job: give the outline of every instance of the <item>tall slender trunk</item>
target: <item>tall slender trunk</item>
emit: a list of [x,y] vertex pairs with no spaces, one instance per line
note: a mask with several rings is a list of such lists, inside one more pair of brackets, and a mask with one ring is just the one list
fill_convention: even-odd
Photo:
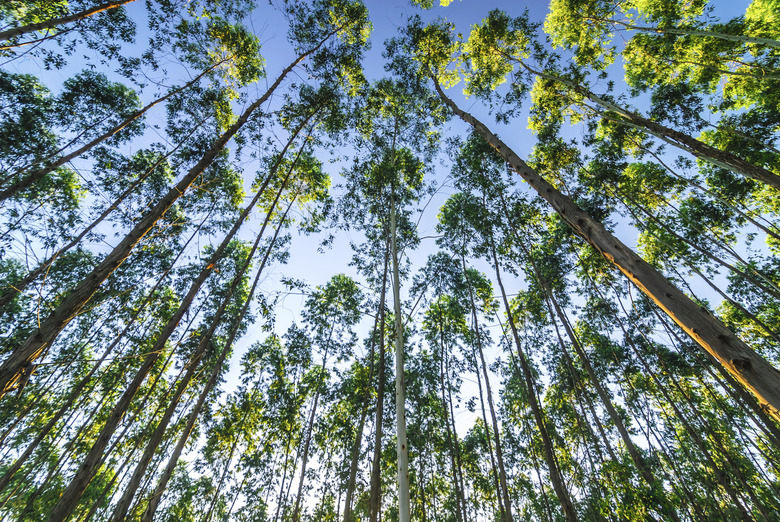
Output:
[[[129,507],[150,462],[161,441],[180,400],[204,357],[210,339],[219,323],[232,294],[232,289],[219,308],[211,322],[208,332],[202,336],[198,346],[188,364],[187,372],[178,384],[175,394],[170,400],[164,414],[149,440],[142,457],[137,464],[133,475],[114,511],[112,517],[113,521],[120,522],[125,519]],[[262,226],[257,236],[250,253],[244,265],[241,269],[241,274],[246,271],[256,251],[276,208],[289,179],[303,149],[303,146],[289,168],[282,183],[276,193],[275,198],[268,210]],[[257,193],[249,204],[248,209],[252,208],[263,195],[268,184],[272,178],[281,162],[282,154],[267,177],[264,185]],[[241,319],[248,308],[250,299],[243,306]],[[292,144],[294,136],[288,141],[287,146]],[[236,275],[235,282],[240,281],[240,276]]]
[[[464,522],[466,520],[468,511],[466,497],[466,489],[463,477],[463,467],[460,441],[455,424],[455,418],[452,395],[452,386],[446,386],[447,396],[444,406],[449,408],[449,417],[450,427],[452,431],[455,461],[456,463],[454,478],[457,484],[457,490],[462,506]],[[450,383],[452,379],[449,370],[450,366],[448,354],[450,353],[446,350],[443,355],[444,359],[445,377],[446,382]]]
[[0,365],[0,397],[12,389],[32,364],[80,311],[102,284],[128,257],[136,245],[165,213],[189,188],[206,169],[251,116],[270,96],[294,67],[327,41],[323,39],[318,46],[302,54],[287,66],[268,90],[262,96],[249,106],[233,125],[217,140],[201,159],[136,225],[133,229],[103,260],[100,264],[73,289],[40,325],[29,338]]
[[151,522],[176,465],[208,395],[216,383],[221,371],[222,365],[236,338],[241,323],[247,311],[260,279],[277,239],[287,215],[293,204],[294,199],[289,203],[271,240],[256,274],[250,293],[234,325],[222,351],[206,384],[198,398],[189,415],[187,423],[173,451],[144,512],[141,518],[142,522]]
[[461,263],[469,292],[470,304],[477,348],[486,389],[487,400],[491,416],[492,432],[494,438],[499,475],[499,479],[504,507],[504,514],[503,519],[507,522],[512,522],[511,501],[509,495],[505,468],[497,418],[493,401],[491,386],[483,351],[481,334],[478,321],[473,288],[466,271],[465,257],[461,254]]
[[397,462],[399,513],[399,522],[410,522],[410,503],[408,457],[408,448],[406,430],[404,368],[404,337],[401,313],[400,290],[400,276],[397,240],[395,191],[393,186],[393,195],[391,201],[391,219],[390,236],[393,271],[393,290],[395,327],[396,407],[397,449]]
[[528,71],[537,76],[562,84],[593,101],[605,110],[613,112],[621,117],[613,120],[619,123],[623,123],[644,130],[674,146],[690,153],[696,157],[731,171],[762,182],[780,190],[780,176],[765,168],[761,167],[728,152],[718,149],[682,132],[670,128],[648,119],[635,112],[623,108],[599,96],[583,86],[565,78],[533,69],[521,61],[516,60]]
[[537,427],[542,439],[545,458],[553,488],[561,506],[565,517],[568,522],[577,522],[577,515],[557,465],[551,440],[544,421],[542,411],[537,399],[532,371],[524,353],[509,302],[507,298],[500,273],[497,256],[495,250],[495,246],[491,246],[491,251],[498,284],[500,289],[512,335],[514,340],[528,395],[529,402]]
[[434,84],[443,101],[460,117],[474,128],[509,164],[517,173],[549,203],[569,226],[622,272],[644,293],[663,310],[695,341],[707,352],[714,356],[740,383],[756,395],[763,408],[773,417],[780,420],[780,372],[748,346],[708,311],[695,303],[651,266],[604,228],[602,224],[594,220],[569,198],[559,192],[524,162],[505,144],[484,125],[471,115],[463,111],[445,95],[438,83]]
[[457,522],[463,522],[465,503],[460,481],[458,477],[458,468],[456,462],[455,449],[454,445],[459,444],[456,435],[453,443],[453,431],[451,427],[448,403],[445,390],[448,385],[448,379],[445,375],[445,354],[446,348],[444,340],[444,326],[441,316],[441,312],[439,309],[440,358],[439,359],[440,373],[439,377],[442,407],[446,432],[446,436],[453,483],[456,496],[456,518]]
[[351,458],[350,469],[345,497],[343,522],[351,522],[352,514],[352,504],[356,483],[360,450],[362,443],[363,432],[367,415],[370,398],[370,393],[373,380],[373,376],[375,361],[375,353],[377,330],[379,323],[379,314],[375,318],[374,326],[371,335],[369,355],[370,365],[368,380],[364,391],[361,409],[361,414],[351,454]]
[[[49,420],[44,427],[37,432],[35,438],[30,442],[25,450],[7,470],[0,480],[0,493],[9,484],[15,474],[52,429],[62,418],[75,402],[90,382],[95,374],[106,359],[130,330],[139,316],[151,300],[154,293],[166,278],[170,270],[167,270],[160,276],[155,284],[149,291],[143,303],[133,315],[123,330],[117,337],[106,349],[90,370],[70,391],[66,400],[55,414]],[[171,264],[172,267],[184,252],[192,239],[197,235],[205,220],[195,231]]]
[[81,20],[102,12],[119,7],[132,2],[136,0],[113,0],[88,9],[61,17],[55,18],[42,22],[30,24],[0,32],[0,41],[4,41],[13,38],[41,30],[54,28],[58,26]]
[[[231,230],[216,250],[191,286],[186,297],[164,327],[153,348],[146,357],[133,380],[117,403],[93,446],[52,513],[49,521],[53,522],[66,519],[75,507],[89,482],[96,472],[107,444],[130,405],[135,395],[162,352],[168,339],[175,330],[184,314],[190,307],[201,287],[223,255],[226,248],[237,232],[246,217],[264,192],[273,175],[271,172],[267,177],[264,186],[260,188],[253,199],[243,212]],[[237,285],[240,278],[238,275],[233,283]]]
[[377,402],[375,420],[374,452],[372,462],[369,503],[369,516],[370,522],[378,522],[381,506],[381,450],[382,444],[384,405],[385,375],[385,361],[386,357],[385,342],[385,321],[386,291],[390,248],[389,240],[386,244],[383,269],[379,308],[380,325],[379,330],[379,354],[377,376]]
[[[323,378],[318,381],[312,408],[308,420],[301,461],[301,470],[297,492],[291,520],[297,522],[300,520],[300,510],[306,471],[308,460],[311,441],[314,429],[314,423],[320,395],[320,390]],[[323,358],[323,363],[322,372],[325,373],[325,358]]]
[[[46,165],[31,172],[15,183],[0,192],[0,202],[12,197],[20,191],[26,189],[46,175],[76,158],[115,135],[145,114],[150,109],[199,82],[204,76],[227,60],[222,60],[205,70],[195,78],[181,87],[173,90],[131,114],[121,122],[76,150],[53,161],[46,161]],[[24,173],[24,169],[16,174]]]

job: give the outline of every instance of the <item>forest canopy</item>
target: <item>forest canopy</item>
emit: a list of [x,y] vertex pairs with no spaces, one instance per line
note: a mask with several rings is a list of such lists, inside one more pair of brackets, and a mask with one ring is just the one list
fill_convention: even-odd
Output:
[[701,0],[557,0],[528,2],[305,0],[6,0],[0,4],[0,519],[64,521],[521,521],[780,521],[780,1],[725,2]]

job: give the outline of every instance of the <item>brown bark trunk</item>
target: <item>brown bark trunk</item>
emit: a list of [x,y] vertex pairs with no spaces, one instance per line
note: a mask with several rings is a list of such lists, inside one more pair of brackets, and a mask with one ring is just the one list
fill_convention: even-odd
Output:
[[[154,492],[141,519],[144,522],[151,522],[183,449],[190,435],[199,414],[208,395],[216,382],[227,354],[232,347],[242,320],[248,309],[266,264],[269,258],[288,212],[292,208],[293,200],[288,205],[262,260],[247,299],[218,359],[207,383],[190,413],[187,424],[178,441]],[[235,277],[233,291],[240,281],[240,277]],[[218,321],[214,320],[212,325],[215,329]],[[229,302],[227,297],[223,304]],[[251,254],[247,261],[251,259]],[[248,266],[248,262],[244,269]]]
[[443,322],[440,314],[439,319],[440,347],[440,356],[439,360],[440,368],[440,386],[442,409],[444,420],[452,478],[456,496],[456,518],[457,522],[463,522],[463,509],[465,504],[461,488],[456,461],[454,444],[458,444],[457,437],[453,443],[453,431],[451,427],[447,398],[445,388],[448,382],[444,369],[445,365],[444,361],[446,348],[443,337]]
[[362,442],[363,432],[367,415],[370,396],[370,392],[373,381],[373,373],[375,361],[375,351],[377,330],[379,323],[379,316],[377,314],[371,336],[369,355],[370,365],[368,380],[364,393],[360,419],[351,454],[350,470],[345,497],[343,522],[351,522],[352,504],[356,483],[356,479],[358,468],[358,463]]
[[557,465],[551,440],[548,433],[540,406],[537,400],[532,371],[523,351],[510,305],[508,301],[501,277],[494,245],[492,251],[493,263],[511,331],[513,337],[526,386],[529,402],[537,427],[542,439],[545,457],[548,468],[550,479],[566,520],[570,522],[576,522],[578,518]]
[[49,29],[62,25],[84,19],[104,11],[116,8],[134,1],[135,0],[114,0],[99,5],[83,11],[37,23],[27,25],[7,30],[0,32],[0,41],[4,41],[40,30]]
[[381,511],[381,448],[384,405],[385,373],[385,303],[389,256],[389,245],[386,244],[379,308],[380,317],[378,374],[377,395],[377,403],[375,421],[375,430],[374,453],[372,463],[371,481],[369,503],[370,522],[377,522]]
[[[243,222],[264,192],[274,174],[270,173],[265,182],[214,253],[206,266],[192,284],[187,295],[175,313],[168,321],[150,353],[146,357],[132,382],[125,391],[113,410],[96,441],[79,469],[52,512],[50,522],[65,520],[75,507],[97,469],[107,444],[131,403],[133,398],[161,353],[182,317],[189,308],[202,285],[208,277]],[[218,320],[214,319],[208,333],[203,337],[196,352],[195,359],[201,358],[207,345],[207,339],[216,328]],[[241,273],[235,277],[228,294],[230,296],[240,281]],[[221,316],[228,303],[229,297],[224,300],[215,317]],[[143,469],[137,478],[138,484],[149,461],[142,461],[138,467]],[[170,419],[169,415],[157,428],[163,427],[157,435],[161,440],[164,430],[164,426]],[[154,445],[148,458],[150,459],[156,448],[154,436],[150,443]],[[172,404],[166,413],[172,415],[176,404]],[[261,236],[259,235],[252,252],[257,248]],[[281,194],[283,188],[278,191],[274,207]],[[245,271],[249,263],[249,258],[241,271]],[[181,392],[187,388],[185,382]],[[128,508],[131,497],[124,508]]]
[[780,420],[780,372],[748,346],[709,312],[695,303],[651,266],[604,228],[602,224],[592,219],[569,198],[559,192],[524,162],[505,144],[477,119],[463,111],[445,95],[437,82],[435,87],[443,101],[461,118],[474,127],[475,131],[491,144],[512,168],[554,208],[559,215],[572,229],[619,269],[635,285],[663,310],[694,340],[707,352],[711,354],[744,386],[756,395],[763,408],[773,417]]
[[466,273],[465,257],[461,256],[461,260],[464,276],[466,279],[469,292],[470,302],[475,335],[484,381],[485,381],[488,404],[491,416],[492,432],[494,438],[499,476],[499,481],[501,488],[501,494],[503,498],[503,508],[504,512],[503,517],[506,522],[512,522],[511,500],[509,496],[499,430],[490,383],[483,351],[472,285]]

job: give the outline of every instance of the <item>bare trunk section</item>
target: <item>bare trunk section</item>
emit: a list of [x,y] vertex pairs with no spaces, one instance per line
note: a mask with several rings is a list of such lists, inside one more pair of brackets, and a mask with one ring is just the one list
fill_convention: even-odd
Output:
[[594,17],[588,20],[611,23],[618,25],[630,30],[660,34],[669,34],[681,36],[698,36],[707,37],[742,43],[764,45],[776,48],[780,48],[780,41],[761,37],[755,37],[740,35],[734,35],[715,31],[678,28],[671,27],[665,28],[638,26],[620,20],[606,19]]
[[530,366],[523,351],[511,309],[502,280],[494,245],[492,251],[493,262],[497,279],[506,311],[507,317],[515,344],[527,390],[529,402],[537,427],[542,439],[545,457],[551,482],[562,509],[567,522],[576,522],[578,518],[557,465],[551,440],[544,421],[542,412],[536,396],[535,385]]
[[58,26],[84,19],[104,11],[110,10],[135,1],[136,0],[114,0],[99,5],[83,11],[37,23],[27,25],[0,32],[0,41],[5,41],[26,34],[41,30],[54,28]]
[[378,522],[381,505],[381,445],[384,408],[385,368],[385,320],[386,290],[390,247],[388,241],[386,245],[379,308],[380,323],[379,332],[379,355],[377,376],[378,380],[377,389],[377,402],[375,420],[375,429],[374,452],[372,466],[369,505],[370,522]]
[[[289,202],[281,221],[265,253],[254,280],[253,285],[231,332],[208,380],[191,411],[186,425],[171,455],[155,490],[141,518],[142,522],[151,522],[164,492],[191,432],[208,395],[216,383],[221,371],[222,365],[235,340],[242,320],[248,310],[251,300],[254,295],[261,276],[282,228],[282,224],[294,201]],[[235,285],[237,286],[240,278],[236,276]]]
[[440,371],[440,386],[442,409],[446,431],[446,438],[449,451],[449,457],[453,482],[456,495],[456,518],[457,522],[463,522],[465,504],[457,467],[454,444],[458,444],[457,435],[453,444],[454,418],[451,426],[448,403],[445,389],[448,383],[448,379],[445,375],[445,368],[444,356],[446,348],[444,340],[443,329],[444,328],[441,316],[441,310],[439,310],[440,357],[439,361]]
[[524,162],[505,144],[484,125],[471,115],[463,111],[443,93],[439,84],[435,83],[436,88],[443,101],[489,143],[521,177],[545,199],[569,226],[622,272],[636,286],[672,318],[703,350],[712,355],[731,373],[738,382],[755,394],[764,409],[773,417],[780,420],[780,372],[748,346],[709,312],[695,303],[656,270],[589,216],[569,198],[559,192]]
[[[197,130],[196,126],[189,135],[173,149],[150,168],[119,196],[89,225],[68,243],[59,249],[47,259],[39,264],[36,268],[32,270],[20,280],[6,288],[0,296],[0,314],[14,300],[17,295],[23,292],[25,288],[48,270],[58,258],[71,249],[79,244],[84,237],[107,218],[111,213],[117,209],[122,202],[138,188],[143,181],[148,177],[159,164],[180,146]],[[201,124],[206,120],[201,120]]]
[[[135,377],[115,406],[93,446],[71,482],[62,495],[49,520],[53,522],[66,519],[75,507],[90,481],[96,472],[107,444],[130,405],[135,395],[162,352],[168,340],[191,305],[203,284],[221,258],[230,241],[234,238],[242,224],[262,195],[273,177],[275,169],[266,177],[264,184],[241,214],[231,230],[216,250],[191,286],[185,298],[177,310],[165,325],[153,348],[145,358]],[[234,284],[238,284],[238,275]],[[214,322],[213,328],[217,328]],[[277,199],[281,193],[280,189]]]
[[565,85],[574,91],[588,98],[606,110],[614,112],[624,119],[613,119],[619,123],[624,123],[646,131],[674,146],[686,151],[699,158],[731,171],[762,182],[780,190],[780,176],[762,167],[753,164],[728,152],[716,148],[686,134],[675,130],[648,119],[639,114],[620,107],[599,96],[583,86],[565,78],[533,69],[520,61],[516,60],[527,70],[540,77]]
[[393,266],[393,291],[395,328],[396,394],[397,460],[398,487],[399,507],[399,522],[410,522],[410,503],[408,457],[408,448],[406,432],[405,399],[404,368],[404,343],[403,326],[401,314],[399,262],[398,258],[395,199],[393,194],[391,213],[391,250]]
[[367,415],[370,398],[370,392],[373,381],[373,376],[375,360],[375,353],[377,329],[379,324],[379,314],[375,319],[374,325],[371,336],[369,355],[370,364],[368,380],[364,393],[361,410],[361,414],[351,454],[350,470],[345,497],[343,522],[352,522],[352,505],[356,483],[360,450],[362,443],[363,432]]
[[[168,406],[148,442],[143,455],[137,464],[132,477],[114,511],[112,517],[112,521],[120,522],[125,519],[133,498],[150,463],[161,441],[182,396],[188,387],[190,382],[198,369],[208,347],[209,342],[225,310],[233,291],[232,286],[229,294],[223,301],[216,313],[207,332],[203,335],[195,352],[188,364],[186,375],[179,382],[173,396],[169,401]],[[276,197],[268,211],[265,219],[245,264],[241,270],[241,274],[236,276],[234,285],[238,284],[240,277],[248,268],[249,264],[257,249],[269,222],[285,187],[290,174],[289,170],[285,181],[277,192]],[[251,295],[241,310],[240,320],[245,314],[251,300]],[[264,191],[259,191],[250,205],[253,206]]]
[[466,278],[468,288],[471,308],[472,318],[479,357],[486,388],[486,394],[491,415],[492,433],[494,438],[501,490],[501,494],[503,498],[504,512],[502,518],[507,522],[512,522],[511,501],[508,490],[506,475],[500,438],[500,432],[495,411],[491,387],[483,350],[481,335],[478,322],[473,288],[466,272],[465,256],[461,256],[461,262],[465,280]]

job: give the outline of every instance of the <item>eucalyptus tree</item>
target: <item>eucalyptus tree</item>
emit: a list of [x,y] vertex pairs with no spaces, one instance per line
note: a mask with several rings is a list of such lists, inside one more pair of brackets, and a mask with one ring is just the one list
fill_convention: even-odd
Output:
[[474,128],[537,193],[548,202],[571,228],[609,260],[644,293],[649,297],[707,352],[717,359],[737,381],[751,391],[768,410],[773,417],[780,419],[779,371],[748,346],[708,311],[694,302],[639,256],[605,229],[603,225],[592,218],[570,198],[557,190],[536,171],[520,158],[480,121],[457,106],[443,91],[437,74],[442,73],[442,81],[450,76],[445,69],[451,58],[452,40],[445,26],[429,26],[418,30],[410,29],[424,72],[429,75],[440,97],[454,113]]
[[406,422],[404,405],[403,356],[404,337],[400,295],[400,249],[415,247],[417,240],[411,221],[410,205],[422,196],[425,165],[417,156],[417,151],[427,157],[434,149],[437,135],[430,131],[430,126],[438,117],[432,98],[416,81],[404,79],[381,80],[364,91],[365,102],[360,107],[355,127],[363,141],[361,149],[366,151],[353,170],[359,177],[350,179],[351,188],[347,203],[357,200],[358,205],[363,197],[367,200],[369,214],[379,222],[379,227],[384,230],[392,273],[394,305],[396,362],[396,409],[399,499],[401,520],[409,520],[408,451],[405,433]]
[[[65,90],[56,102],[55,116],[62,129],[77,136],[49,156],[30,161],[17,168],[7,180],[9,184],[0,192],[0,201],[5,200],[28,188],[53,171],[90,151],[104,142],[116,142],[120,139],[128,139],[139,132],[141,118],[151,109],[178,94],[198,85],[205,76],[220,73],[227,90],[256,82],[263,73],[258,39],[240,25],[231,24],[222,18],[211,19],[205,27],[192,22],[184,26],[188,29],[179,35],[175,47],[187,49],[182,53],[184,62],[190,63],[202,71],[191,80],[180,87],[176,87],[142,107],[131,96],[135,93],[121,92],[122,85],[112,85],[103,77],[87,71],[65,83]],[[88,141],[67,154],[61,154],[66,148]],[[82,117],[70,123],[74,109]],[[197,46],[191,45],[193,41],[199,42]],[[89,120],[83,116],[89,114]]]
[[[585,114],[595,113],[600,118],[642,130],[705,161],[770,185],[776,189],[780,189],[780,176],[760,164],[756,165],[729,151],[719,149],[699,139],[651,120],[638,112],[620,105],[606,96],[596,94],[585,83],[585,72],[572,67],[567,71],[560,71],[554,56],[548,56],[534,40],[533,32],[536,27],[526,18],[510,19],[506,13],[497,10],[490,13],[481,26],[475,26],[463,47],[463,59],[470,63],[470,72],[466,89],[477,93],[481,90],[492,90],[511,74],[513,84],[522,84],[515,89],[524,90],[525,76],[538,77],[533,93],[536,98],[544,99],[543,90],[552,90],[556,95],[547,94],[552,109],[558,113],[565,113],[570,105],[578,108]],[[598,111],[582,102],[587,99],[597,105]],[[567,98],[571,100],[570,104],[564,103]],[[532,61],[541,65],[531,65]]]
[[[297,14],[299,27],[294,24],[291,30],[293,37],[307,47],[288,65],[264,94],[253,102],[224,132],[210,147],[201,158],[145,215],[125,237],[80,284],[75,287],[60,304],[41,324],[25,343],[15,350],[13,354],[5,359],[0,367],[0,383],[3,395],[13,388],[22,374],[43,352],[88,301],[103,282],[127,257],[136,245],[165,213],[191,186],[203,173],[229,142],[249,120],[257,109],[263,105],[291,71],[307,57],[314,56],[315,66],[327,67],[317,61],[317,52],[342,53],[355,52],[355,48],[360,49],[367,35],[365,29],[365,10],[355,4],[341,3],[334,5],[318,2],[308,10]],[[348,43],[325,45],[338,34]],[[317,14],[332,13],[331,16]]]

